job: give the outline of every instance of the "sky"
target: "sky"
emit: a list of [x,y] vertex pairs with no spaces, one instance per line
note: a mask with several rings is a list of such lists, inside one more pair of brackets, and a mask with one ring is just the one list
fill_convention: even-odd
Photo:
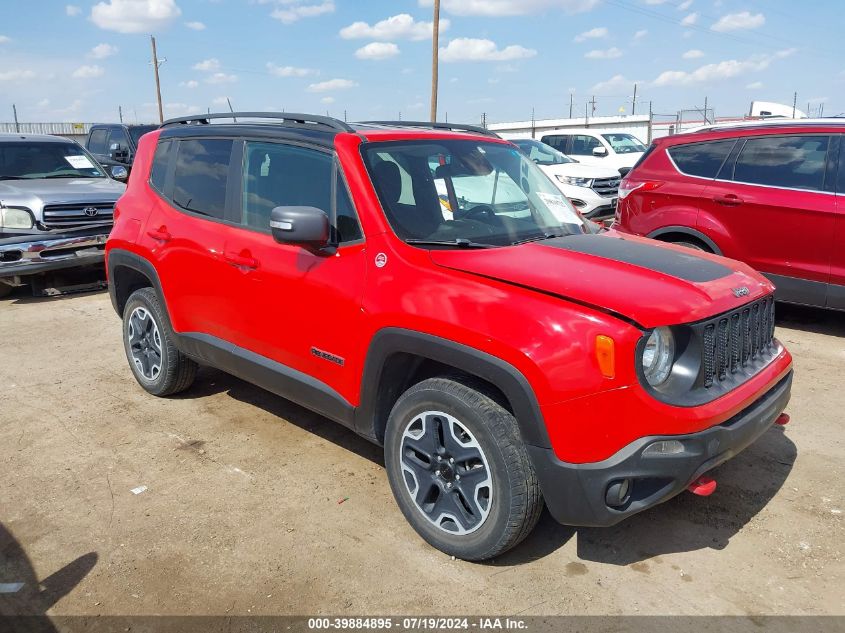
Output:
[[[11,121],[14,102],[20,121],[112,122],[123,112],[126,123],[157,121],[149,35],[157,39],[165,117],[228,110],[227,97],[236,110],[280,110],[326,114],[347,119],[428,119],[431,78],[432,0],[111,0],[71,2],[0,0],[0,121]],[[637,83],[637,111],[671,115],[681,109],[702,108],[705,99],[718,117],[746,114],[753,99],[791,104],[796,91],[799,108],[828,116],[845,113],[845,56],[839,0],[817,0],[803,4],[785,0],[442,0],[440,28],[440,67],[439,118],[474,123],[528,120],[569,116],[570,102],[577,117],[595,96],[595,115],[630,114]]]

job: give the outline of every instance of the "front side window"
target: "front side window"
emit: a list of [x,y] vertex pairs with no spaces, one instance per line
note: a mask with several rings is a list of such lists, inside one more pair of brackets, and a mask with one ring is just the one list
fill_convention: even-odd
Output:
[[377,142],[366,146],[363,153],[370,176],[390,225],[400,238],[410,242],[436,242],[446,246],[463,242],[494,246],[502,246],[525,240],[585,232],[585,225],[566,199],[542,171],[518,149],[509,144],[463,140]]
[[740,152],[735,165],[733,180],[738,182],[808,190],[823,190],[825,162],[830,137],[824,135],[804,136],[790,136],[749,138]]
[[609,143],[615,153],[620,154],[635,153],[646,152],[646,147],[637,138],[630,134],[624,133],[612,133],[602,135],[605,140]]
[[129,143],[125,131],[121,128],[112,128],[109,138],[109,149],[128,149]]
[[225,218],[227,179],[233,141],[220,139],[180,140],[177,148],[172,199],[174,203],[185,210],[219,219]]
[[682,173],[711,179],[716,177],[722,165],[727,158],[735,144],[735,139],[728,139],[719,141],[681,145],[669,148],[668,153]]
[[[245,226],[265,232],[269,231],[271,210],[278,206],[311,206],[322,210],[331,218],[335,242],[345,242],[361,239],[362,234],[343,180],[335,169],[333,156],[325,152],[277,143],[247,142],[245,150],[242,211],[241,223]],[[334,188],[335,209],[331,208]]]
[[574,135],[572,143],[571,155],[592,155],[594,148],[603,147],[600,141],[592,136],[584,135]]
[[21,142],[0,143],[0,180],[78,178],[104,178],[105,176],[94,158],[78,144],[71,142],[48,142],[29,141]]
[[517,140],[513,141],[531,160],[540,165],[554,165],[572,163],[576,162],[561,152],[547,144],[536,140]]

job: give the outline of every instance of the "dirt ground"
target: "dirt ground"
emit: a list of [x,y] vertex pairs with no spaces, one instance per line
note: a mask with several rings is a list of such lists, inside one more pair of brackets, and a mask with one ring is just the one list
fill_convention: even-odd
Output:
[[[380,450],[334,423],[216,370],[202,369],[192,390],[174,399],[153,399],[131,377],[120,340],[120,324],[105,292],[39,300],[20,292],[0,301],[0,562],[2,598],[28,613],[72,614],[522,614],[843,614],[843,535],[845,315],[779,306],[778,335],[794,355],[796,372],[789,427],[769,430],[755,445],[717,470],[718,491],[708,499],[686,494],[610,529],[574,529],[557,525],[546,513],[529,540],[510,553],[485,565],[453,560],[426,545],[406,523],[390,495]],[[24,582],[13,594],[8,584]]]

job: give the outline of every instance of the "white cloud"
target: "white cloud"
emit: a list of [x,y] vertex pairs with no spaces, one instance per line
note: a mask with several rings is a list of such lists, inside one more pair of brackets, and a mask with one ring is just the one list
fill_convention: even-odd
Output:
[[320,99],[321,103],[326,104],[331,104],[335,102],[335,98],[330,96],[327,96]]
[[703,51],[696,49],[691,49],[682,54],[682,59],[697,59],[703,57],[704,55]]
[[746,89],[750,89],[755,90],[760,89],[764,87],[763,83],[759,81],[755,81],[750,83],[745,86]]
[[206,83],[213,84],[217,84],[232,83],[237,81],[237,76],[233,74],[229,74],[222,72],[215,72],[210,75],[205,79]]
[[[163,107],[165,118],[170,118],[195,114],[202,112],[206,109],[197,106],[176,102],[178,103],[165,103]],[[148,103],[142,106],[147,112],[151,113],[155,112],[155,116],[157,116],[156,104]]]
[[663,4],[668,0],[645,0],[645,4],[650,5],[658,5]]
[[[588,11],[594,8],[599,4],[601,0],[442,0],[442,9],[446,12],[454,15],[467,16],[481,16],[496,17],[532,14],[548,10],[560,9],[570,14]],[[432,7],[432,0],[419,0],[419,5],[425,7]]]
[[193,89],[197,88],[199,86],[199,82],[195,80],[189,80],[187,81],[183,81],[179,83],[179,86],[182,87],[186,88]]
[[636,31],[633,37],[634,41],[640,41],[647,36],[648,32],[648,30],[643,29],[641,30]]
[[612,47],[605,50],[599,49],[589,51],[583,56],[588,59],[615,59],[622,56],[622,51],[616,47]]
[[495,42],[487,39],[463,38],[457,38],[450,41],[446,47],[440,49],[440,60],[444,62],[477,61],[509,61],[528,58],[535,56],[537,51],[533,49],[529,49],[519,45],[509,45],[502,49],[498,48]]
[[681,3],[676,7],[680,11],[685,11],[691,7],[693,3],[693,0],[685,0],[685,1]]
[[118,48],[112,45],[104,43],[101,43],[91,49],[88,55],[88,57],[95,59],[104,59],[114,55],[118,52]]
[[780,51],[771,55],[756,55],[744,60],[728,60],[702,66],[692,72],[680,71],[666,71],[660,74],[652,83],[655,87],[678,85],[688,85],[726,80],[740,75],[763,70],[769,67],[773,61],[787,57],[793,54],[797,50],[793,48]]
[[46,98],[39,100],[36,105],[36,107],[44,109],[50,105],[50,100]]
[[590,92],[597,95],[608,94],[618,94],[632,89],[635,83],[643,83],[636,80],[631,80],[618,73],[608,80],[600,82],[591,87]]
[[197,63],[191,67],[195,70],[204,71],[214,71],[219,70],[220,66],[220,61],[216,58],[210,58]]
[[0,35],[0,44],[4,44],[9,42],[12,40],[9,37],[4,35]]
[[[356,22],[340,30],[340,36],[344,39],[358,39],[391,40],[400,39],[423,40],[431,38],[433,22],[416,21],[410,14],[399,14],[380,21],[372,25],[362,21]],[[449,27],[451,22],[447,19],[440,19],[440,31],[446,31]]]
[[605,27],[596,27],[577,35],[574,39],[575,42],[583,42],[589,39],[594,39],[603,38],[607,37],[608,33],[608,29]]
[[202,31],[206,29],[206,25],[202,22],[198,21],[191,21],[184,23],[186,27],[192,30],[198,31]]
[[291,66],[280,66],[272,62],[268,62],[266,65],[268,72],[279,77],[301,77],[317,73],[313,70],[308,68],[303,68]]
[[71,76],[77,79],[89,79],[101,77],[105,72],[102,67],[95,65],[83,65],[76,69]]
[[82,10],[79,6],[71,5],[66,5],[65,10],[67,16],[75,17],[81,14]]
[[229,97],[225,96],[218,96],[220,97],[215,97],[212,101],[213,106],[214,105],[224,105],[228,106],[229,102]]
[[341,79],[337,78],[321,82],[310,84],[308,88],[309,92],[325,92],[348,89],[358,86],[358,84],[354,81],[346,79]]
[[355,57],[364,60],[382,60],[394,57],[400,53],[399,47],[395,43],[373,42],[362,47],[355,51]]
[[710,27],[714,31],[721,32],[725,32],[758,28],[765,23],[765,17],[762,13],[752,14],[747,11],[737,13],[724,15],[714,24]]
[[36,74],[31,70],[14,69],[9,71],[0,71],[0,81],[12,81],[35,78]]
[[694,25],[698,22],[699,16],[698,12],[693,12],[684,17],[680,22],[682,26],[690,26]]
[[317,4],[301,4],[294,0],[281,0],[282,6],[275,9],[271,14],[272,17],[280,21],[284,24],[291,24],[303,18],[315,17],[334,12],[335,8],[334,2],[330,0]]
[[149,33],[165,27],[181,15],[181,10],[174,0],[106,0],[93,6],[91,12],[91,19],[99,28],[124,33]]

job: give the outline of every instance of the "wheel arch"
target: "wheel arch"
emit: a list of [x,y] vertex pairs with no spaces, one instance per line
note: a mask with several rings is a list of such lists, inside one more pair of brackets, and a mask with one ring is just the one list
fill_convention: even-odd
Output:
[[722,251],[718,246],[711,238],[700,231],[686,226],[667,226],[656,230],[648,234],[647,237],[664,241],[683,241],[686,239],[693,239],[703,244],[713,253],[718,255],[722,255]]
[[530,383],[518,369],[506,361],[471,347],[432,335],[399,328],[385,328],[377,333],[371,341],[363,371],[361,402],[355,413],[355,428],[361,434],[383,444],[388,415],[399,396],[414,383],[436,375],[459,375],[475,380],[472,386],[479,389],[510,411],[516,417],[524,443],[536,446],[550,447],[550,442],[540,408]]
[[112,304],[118,315],[122,318],[125,305],[132,293],[141,288],[150,287],[154,289],[165,310],[165,316],[169,319],[169,313],[158,275],[152,263],[137,254],[121,249],[113,249],[108,253],[107,263],[109,286],[109,292]]

